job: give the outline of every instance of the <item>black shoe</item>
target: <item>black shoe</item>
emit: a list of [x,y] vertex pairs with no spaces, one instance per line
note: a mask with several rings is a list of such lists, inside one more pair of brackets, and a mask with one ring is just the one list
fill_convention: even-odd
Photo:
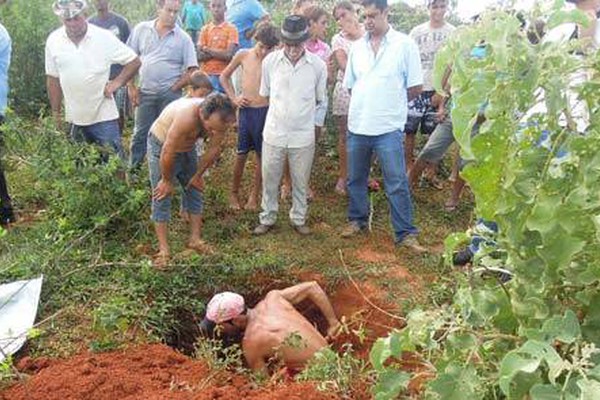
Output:
[[453,255],[453,265],[458,266],[463,266],[469,263],[473,260],[473,253],[467,247],[467,249],[459,251]]
[[0,225],[5,226],[11,223],[17,222],[16,221],[16,217],[14,211],[12,207],[2,207],[0,210]]

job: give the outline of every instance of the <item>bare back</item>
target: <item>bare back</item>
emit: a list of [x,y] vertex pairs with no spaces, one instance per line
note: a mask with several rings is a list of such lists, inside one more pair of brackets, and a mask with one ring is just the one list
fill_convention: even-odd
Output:
[[326,340],[311,323],[296,310],[293,305],[276,291],[272,291],[252,310],[253,314],[246,329],[243,342],[243,349],[245,354],[257,354],[266,362],[270,357],[275,357],[284,362],[289,369],[301,369],[315,353],[327,345]]
[[254,49],[250,49],[242,55],[241,66],[241,75],[242,73],[241,85],[242,95],[250,100],[250,107],[256,108],[261,107],[265,107],[269,105],[267,100],[259,95],[262,70],[262,60],[257,55]]
[[175,146],[173,150],[178,153],[191,151],[194,147],[199,137],[203,136],[204,131],[199,114],[199,107],[203,100],[200,98],[183,98],[170,103],[163,111],[159,117],[151,127],[151,131],[158,140],[164,143],[168,140]]

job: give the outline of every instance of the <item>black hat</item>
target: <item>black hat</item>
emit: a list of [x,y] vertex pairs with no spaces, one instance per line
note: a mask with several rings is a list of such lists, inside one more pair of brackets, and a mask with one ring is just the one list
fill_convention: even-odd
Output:
[[308,23],[305,17],[298,15],[292,15],[285,18],[281,30],[281,38],[284,43],[292,43],[294,44],[301,43],[307,40],[310,36],[308,28]]

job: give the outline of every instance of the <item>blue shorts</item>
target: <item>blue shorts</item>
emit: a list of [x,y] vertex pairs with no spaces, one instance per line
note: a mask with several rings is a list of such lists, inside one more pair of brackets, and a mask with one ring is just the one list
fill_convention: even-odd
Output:
[[209,81],[211,82],[213,89],[213,91],[220,93],[225,94],[225,91],[221,84],[219,79],[221,75],[208,75]]
[[[187,188],[188,183],[197,171],[198,160],[198,156],[195,148],[188,152],[176,154],[173,173],[175,178],[182,187],[181,209],[193,215],[201,215],[203,208],[203,202],[202,193],[197,189],[193,187]],[[152,193],[161,180],[160,157],[163,145],[151,132],[148,137],[148,161]],[[171,215],[171,196],[159,201],[152,199],[152,214],[151,219],[155,222],[169,222]]]
[[268,107],[252,108],[248,107],[239,109],[239,125],[238,144],[237,155],[243,155],[248,154],[252,149],[260,156],[262,148],[263,134],[268,108]]

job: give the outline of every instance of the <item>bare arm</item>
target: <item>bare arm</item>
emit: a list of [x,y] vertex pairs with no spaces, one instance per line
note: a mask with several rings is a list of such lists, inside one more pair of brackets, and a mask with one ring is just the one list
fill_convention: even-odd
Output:
[[222,71],[220,78],[220,82],[224,89],[227,95],[232,101],[237,102],[234,88],[231,79],[234,72],[241,64],[244,58],[248,51],[239,51],[233,58],[226,68]]
[[62,121],[61,107],[62,101],[62,90],[59,79],[55,77],[47,75],[47,85],[48,95],[50,103],[52,114],[58,129],[61,129]]
[[171,88],[172,92],[177,92],[181,90],[186,86],[190,84],[190,77],[192,73],[193,72],[198,68],[196,67],[190,67],[183,73],[179,80],[175,82],[175,83]]
[[202,53],[209,55],[209,59],[214,59],[229,62],[232,58],[236,51],[238,44],[233,43],[225,50],[219,50],[206,47],[201,48]]
[[225,132],[215,132],[211,133],[209,132],[208,142],[209,144],[208,148],[202,156],[199,165],[197,174],[200,178],[204,173],[216,160],[221,153],[223,149],[224,142],[225,136]]
[[253,342],[248,344],[244,344],[243,349],[244,355],[248,365],[253,372],[263,372],[267,373],[265,358],[262,349],[263,346],[259,346]]
[[106,85],[104,93],[106,97],[111,97],[115,91],[129,82],[137,73],[141,65],[140,57],[136,57],[135,59],[125,65],[121,73]]
[[281,290],[279,293],[282,297],[294,305],[298,304],[306,299],[310,299],[320,310],[329,323],[330,328],[337,328],[339,321],[327,296],[321,287],[315,281],[298,284],[292,287]]

